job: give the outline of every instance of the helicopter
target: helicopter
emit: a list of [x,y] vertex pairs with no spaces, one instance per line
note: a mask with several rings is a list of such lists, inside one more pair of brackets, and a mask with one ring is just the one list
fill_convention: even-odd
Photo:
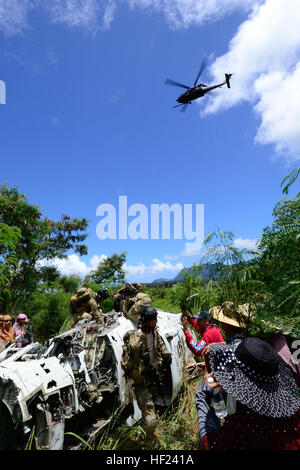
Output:
[[207,64],[207,60],[204,58],[200,67],[198,74],[194,83],[192,87],[187,86],[168,78],[166,79],[165,83],[169,85],[181,87],[186,89],[187,91],[181,94],[177,99],[178,105],[173,106],[173,109],[183,105],[182,111],[185,111],[188,104],[191,104],[192,101],[200,97],[202,97],[207,93],[226,84],[229,89],[230,87],[230,79],[232,74],[225,74],[225,81],[219,84],[208,86],[201,83],[197,85],[199,78]]

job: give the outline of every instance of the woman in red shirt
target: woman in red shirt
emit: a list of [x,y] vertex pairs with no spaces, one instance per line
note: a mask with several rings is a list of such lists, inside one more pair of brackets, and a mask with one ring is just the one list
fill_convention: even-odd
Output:
[[[213,343],[224,343],[224,339],[220,330],[215,324],[211,323],[211,316],[209,312],[205,310],[202,310],[192,317],[187,315],[185,311],[182,312],[186,315],[182,320],[183,329],[184,329],[187,347],[190,349],[195,356],[201,356],[207,351],[207,347]],[[188,330],[188,323],[202,336],[199,342],[196,341]],[[209,365],[207,360],[207,356],[205,355],[206,368],[210,372]]]

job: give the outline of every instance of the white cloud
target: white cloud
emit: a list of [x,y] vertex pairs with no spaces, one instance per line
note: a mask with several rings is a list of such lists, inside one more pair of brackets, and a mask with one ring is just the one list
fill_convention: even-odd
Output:
[[[152,280],[158,277],[172,277],[178,273],[184,267],[180,262],[174,265],[168,261],[164,263],[155,257],[150,265],[146,265],[143,263],[136,265],[130,265],[124,264],[124,268],[127,274],[128,280],[132,281],[139,280],[143,281]],[[61,274],[66,275],[76,274],[82,277],[82,278],[89,274],[91,270],[96,268],[101,261],[105,260],[107,256],[103,254],[101,256],[95,255],[90,259],[88,264],[80,260],[79,255],[73,254],[63,259],[56,258],[52,260],[43,260],[38,263],[39,266],[55,266]]]
[[[254,109],[261,117],[261,124],[256,136],[256,141],[263,144],[274,144],[278,154],[286,155],[289,160],[300,159],[300,95],[299,91],[300,75],[300,60],[294,71],[286,75],[279,72],[270,73],[257,79],[255,84],[255,88],[260,95],[260,99]],[[273,84],[270,88],[270,82]]]
[[97,0],[48,0],[48,5],[47,7],[50,13],[52,21],[55,23],[65,23],[71,27],[77,26],[81,26],[86,28],[96,30],[98,21],[97,15],[99,10],[99,4]]
[[201,24],[212,21],[216,21],[224,16],[237,10],[242,10],[247,11],[257,4],[262,2],[262,0],[193,0],[126,0],[131,8],[137,7],[141,8],[161,11],[165,16],[171,27],[176,28],[188,27]]
[[91,258],[90,263],[91,269],[96,269],[100,262],[105,261],[103,260],[107,259],[107,255],[102,254],[101,256],[95,255]]
[[17,34],[21,32],[28,27],[28,20],[27,16],[29,12],[33,6],[31,0],[0,0],[0,28],[5,36],[9,36]]
[[[46,10],[48,13],[50,21],[54,23],[63,23],[70,27],[81,27],[91,32],[95,32],[98,28],[98,15],[102,8],[102,3],[98,0],[49,0],[45,1],[37,0],[0,0],[0,29],[6,36],[19,34],[29,27],[28,15],[31,10],[39,8]],[[107,26],[112,21],[113,13],[112,6],[113,0],[108,0],[108,5],[106,6],[104,15]]]
[[108,0],[108,3],[106,7],[105,8],[103,18],[103,24],[105,29],[109,29],[110,26],[112,21],[114,20],[114,17],[115,11],[117,7],[116,2],[113,0]]
[[245,249],[254,250],[256,247],[257,240],[255,239],[246,239],[238,238],[234,240],[233,246],[236,248],[241,249]]
[[244,102],[248,102],[253,106],[261,121],[256,137],[256,141],[265,144],[274,144],[277,152],[295,160],[300,157],[299,81],[300,69],[300,25],[299,0],[266,0],[263,5],[256,7],[245,22],[240,27],[237,33],[230,43],[228,52],[219,58],[212,64],[210,71],[214,81],[220,82],[225,73],[234,73],[231,82],[233,87],[229,90],[225,89],[215,98],[210,98],[204,110],[203,115],[220,111]]
[[132,265],[125,265],[125,269],[127,274],[128,279],[132,281],[137,280],[141,280],[146,282],[147,280],[151,281],[156,278],[163,277],[167,278],[172,277],[178,273],[184,267],[181,262],[174,265],[169,261],[165,262],[160,261],[160,260],[156,258],[152,260],[152,264],[147,266],[143,262],[136,266]]
[[210,0],[101,0],[49,0],[43,2],[40,0],[0,0],[0,29],[7,35],[18,34],[28,27],[28,15],[29,11],[35,8],[43,8],[47,10],[50,16],[50,20],[55,23],[64,23],[71,27],[80,26],[94,32],[99,29],[99,17],[101,13],[103,17],[103,28],[108,29],[113,21],[118,4],[126,2],[131,9],[138,8],[145,10],[153,10],[162,13],[171,27],[176,28],[186,28],[193,25],[198,25],[203,23],[217,20],[227,14],[231,13],[236,10],[242,10],[247,11],[262,0]]
[[69,275],[74,274],[79,275],[83,277],[88,274],[91,268],[86,265],[83,261],[80,261],[79,257],[75,254],[73,254],[63,259],[55,258],[52,260],[43,260],[39,261],[38,266],[55,266],[62,275]]
[[105,255],[97,256],[99,255],[94,255],[91,259],[88,266],[85,262],[80,260],[79,256],[75,254],[72,254],[63,259],[57,258],[52,259],[54,260],[43,260],[39,261],[38,266],[55,266],[62,275],[68,275],[75,274],[83,277],[89,274],[91,270],[96,268],[100,262],[108,257]]

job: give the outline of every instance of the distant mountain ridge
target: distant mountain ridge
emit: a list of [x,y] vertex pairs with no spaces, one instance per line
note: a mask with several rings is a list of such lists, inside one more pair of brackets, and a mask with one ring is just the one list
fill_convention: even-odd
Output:
[[166,278],[160,278],[158,279],[157,279],[153,281],[152,282],[152,283],[156,283],[167,282],[170,280]]
[[[190,274],[191,274],[194,268],[194,266],[187,268],[183,268],[174,278],[170,279],[161,278],[156,280],[152,281],[152,283],[173,282],[183,281],[184,279],[184,275],[186,271]],[[212,276],[215,270],[215,264],[206,263],[204,264],[203,264],[201,269],[198,274],[198,276],[201,276],[204,280],[208,280],[212,278],[214,276]]]
[[[215,270],[215,264],[205,263],[207,264],[203,264],[201,269],[198,274],[199,277],[200,275],[203,279],[207,280],[212,278]],[[186,271],[190,274],[191,274],[194,268],[194,266],[188,268],[184,268],[176,275],[177,276],[171,280],[176,281],[183,281],[184,279],[184,275]]]

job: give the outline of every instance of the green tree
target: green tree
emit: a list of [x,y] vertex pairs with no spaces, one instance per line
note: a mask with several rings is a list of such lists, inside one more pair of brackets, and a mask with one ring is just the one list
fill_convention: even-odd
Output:
[[74,275],[57,275],[47,278],[44,282],[40,282],[36,289],[29,298],[23,308],[23,312],[27,314],[31,321],[34,329],[35,340],[43,342],[62,330],[64,331],[70,328],[74,320],[70,313],[70,298],[75,293],[82,283],[82,279],[78,276]]
[[179,305],[180,309],[184,308],[191,313],[195,308],[194,295],[198,293],[200,288],[203,283],[202,277],[198,274],[201,270],[202,265],[201,264],[194,264],[190,273],[188,270],[184,270],[184,281],[177,284],[171,288],[171,293],[170,297],[172,301],[175,305]]
[[86,219],[71,218],[67,215],[62,216],[61,220],[57,222],[43,216],[38,206],[30,204],[26,195],[19,192],[15,187],[9,188],[3,183],[0,188],[0,223],[11,228],[18,237],[18,242],[7,245],[5,254],[6,260],[12,259],[16,262],[9,264],[9,274],[7,278],[6,289],[2,292],[1,305],[2,311],[13,312],[21,308],[36,289],[39,283],[49,276],[53,278],[57,275],[54,268],[47,268],[42,266],[40,261],[66,257],[69,250],[73,250],[81,255],[87,254],[87,247],[82,243],[87,235],[86,231],[88,224]]
[[58,280],[59,286],[67,293],[72,293],[76,292],[79,288],[82,282],[82,279],[77,275],[72,274],[72,275],[67,276],[67,275],[60,276]]
[[125,252],[118,254],[114,254],[110,257],[106,258],[99,263],[96,269],[92,271],[84,280],[84,285],[95,284],[103,286],[112,287],[119,285],[124,284],[126,275],[124,267],[126,260],[126,253]]
[[10,227],[4,223],[0,223],[0,302],[4,300],[5,297],[10,297],[11,293],[7,287],[10,283],[15,272],[17,268],[17,258],[14,253],[16,249],[19,240],[21,236],[20,230],[16,227]]
[[257,305],[255,314],[253,332],[261,328],[267,331],[283,330],[291,336],[299,337],[300,331],[300,191],[293,197],[287,197],[290,188],[296,181],[300,173],[300,168],[296,168],[281,182],[282,187],[287,181],[283,191],[287,195],[276,204],[273,212],[274,220],[272,225],[265,228],[258,247],[257,264],[254,271],[256,278],[262,285],[263,299]]

